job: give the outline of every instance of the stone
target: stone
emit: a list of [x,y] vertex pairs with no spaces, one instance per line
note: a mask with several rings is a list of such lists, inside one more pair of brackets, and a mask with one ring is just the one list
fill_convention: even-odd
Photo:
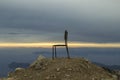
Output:
[[0,78],[0,80],[7,80],[7,78]]
[[46,59],[44,56],[41,55],[39,56],[38,57],[30,66],[30,67],[34,67],[36,69],[41,69],[41,66],[44,64],[43,60]]
[[82,59],[86,61],[87,63],[91,63],[89,60],[83,57]]
[[112,75],[113,78],[116,79],[119,77],[116,75]]
[[24,76],[25,77],[27,77],[26,73]]
[[41,68],[44,70],[47,68],[45,67]]
[[58,73],[60,70],[60,68],[55,69],[57,70]]
[[40,60],[45,59],[45,57],[41,55],[39,55],[37,59],[37,61],[42,61]]
[[31,76],[29,76],[29,78],[34,78]]
[[111,79],[113,78],[109,79],[105,78],[107,79],[103,78],[100,80],[118,80],[116,79]]
[[66,69],[69,71],[72,71],[72,69],[70,68]]
[[25,69],[23,68],[16,68],[15,71],[23,71]]
[[47,80],[51,79],[50,78],[50,76],[48,76],[44,79]]
[[69,74],[65,74],[66,77],[70,77],[70,75]]
[[5,80],[16,80],[13,78],[8,78]]

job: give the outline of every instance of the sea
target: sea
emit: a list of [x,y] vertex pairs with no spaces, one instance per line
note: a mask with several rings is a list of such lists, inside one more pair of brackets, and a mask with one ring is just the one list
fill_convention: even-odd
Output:
[[[42,55],[48,58],[51,58],[52,54],[52,49],[50,48],[0,48],[0,77],[5,77],[7,76],[9,72],[13,71],[13,69],[11,69],[8,65],[12,63],[12,62],[23,63],[27,63],[31,64],[39,55]],[[69,48],[70,56],[74,58],[75,57],[83,57],[93,62],[101,63],[107,65],[120,65],[120,49],[118,48]],[[63,48],[57,48],[57,56],[60,57],[67,57],[66,52],[67,51]]]

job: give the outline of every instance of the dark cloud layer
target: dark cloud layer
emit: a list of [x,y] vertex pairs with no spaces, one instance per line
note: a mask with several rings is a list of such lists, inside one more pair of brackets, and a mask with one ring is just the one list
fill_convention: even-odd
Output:
[[[72,41],[76,41],[99,42],[120,42],[120,22],[120,14],[119,16],[120,10],[116,9],[119,5],[118,6],[117,2],[113,3],[110,1],[105,1],[103,5],[100,0],[96,0],[98,1],[97,3],[95,0],[91,0],[94,2],[93,3],[88,1],[88,3],[87,3],[82,0],[81,1],[81,3],[80,3],[76,1],[62,1],[57,1],[59,2],[52,0],[49,4],[49,1],[36,1],[38,0],[32,1],[33,0],[27,1],[18,1],[12,0],[11,2],[3,1],[4,0],[0,1],[0,36],[1,40],[0,38],[1,43],[4,39],[7,39],[6,42],[13,41],[28,42],[26,41],[32,42],[47,41],[51,41],[54,39],[58,41],[63,39],[60,38],[63,36],[63,33],[66,28],[69,31],[70,35],[69,39]],[[98,4],[99,5],[95,5],[94,3]],[[108,4],[108,6],[105,5]]]

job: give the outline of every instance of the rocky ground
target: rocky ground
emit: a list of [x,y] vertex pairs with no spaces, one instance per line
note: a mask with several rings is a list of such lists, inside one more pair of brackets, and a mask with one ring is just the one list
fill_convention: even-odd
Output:
[[69,59],[65,58],[58,58],[53,60],[51,59],[46,58],[42,56],[39,56],[36,61],[32,63],[29,67],[30,68],[25,69],[21,68],[15,68],[17,69],[13,72],[9,73],[8,78],[0,79],[1,80],[118,80],[118,77],[114,74],[110,72],[104,68],[97,66],[86,59],[82,58],[73,58]]

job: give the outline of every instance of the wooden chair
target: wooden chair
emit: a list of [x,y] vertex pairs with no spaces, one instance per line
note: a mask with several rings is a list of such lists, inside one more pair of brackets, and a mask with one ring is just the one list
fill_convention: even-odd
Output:
[[52,59],[57,58],[56,50],[56,46],[57,47],[65,46],[66,48],[67,53],[67,57],[70,58],[68,47],[67,41],[68,39],[68,31],[66,29],[64,35],[65,44],[61,45],[57,44],[59,45],[53,45],[52,48]]

